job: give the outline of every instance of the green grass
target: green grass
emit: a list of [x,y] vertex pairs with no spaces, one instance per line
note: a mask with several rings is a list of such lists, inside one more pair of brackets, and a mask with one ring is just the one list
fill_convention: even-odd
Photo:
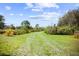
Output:
[[78,44],[79,40],[73,39],[75,38],[71,35],[50,35],[46,34],[43,32],[33,32],[35,33],[31,33],[22,35],[18,35],[10,37],[4,36],[5,35],[0,35],[0,55],[22,55],[20,56],[26,55],[24,56],[28,55],[30,56],[30,55],[34,56],[32,55],[36,56],[37,55],[42,56],[46,55],[44,56],[48,55],[46,56],[62,56],[75,55],[79,55]]

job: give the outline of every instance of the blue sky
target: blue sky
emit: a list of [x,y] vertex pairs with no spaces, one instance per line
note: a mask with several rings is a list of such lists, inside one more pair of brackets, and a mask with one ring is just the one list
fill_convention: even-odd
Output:
[[16,26],[20,26],[21,22],[24,20],[28,20],[31,24],[31,26],[36,26],[34,25],[39,24],[41,26],[46,26],[50,25],[57,24],[57,23],[59,19],[59,17],[63,16],[64,14],[68,12],[68,10],[70,10],[75,9],[79,7],[79,4],[75,3],[77,4],[73,3],[57,3],[59,4],[53,3],[0,3],[0,14],[4,16],[5,20],[5,23],[8,25],[12,24]]

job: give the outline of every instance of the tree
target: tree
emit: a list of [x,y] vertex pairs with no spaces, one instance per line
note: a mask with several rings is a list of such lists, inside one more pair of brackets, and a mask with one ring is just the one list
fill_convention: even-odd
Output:
[[75,30],[76,31],[79,31],[79,9],[76,9],[68,11],[68,13],[67,13],[59,19],[58,26],[62,28],[62,27],[66,27],[68,28],[63,28],[66,30],[63,30],[67,32],[69,29],[69,33],[71,31],[73,34]]
[[43,28],[39,27],[39,24],[36,24],[35,27],[35,31],[41,31],[42,29]]
[[15,29],[15,27],[12,23],[10,26],[11,29]]
[[5,25],[4,24],[4,20],[5,22],[4,16],[0,15],[0,29],[3,29]]
[[79,26],[79,9],[75,9],[73,10],[72,10],[67,13],[62,17],[59,19],[58,25],[61,26]]
[[36,24],[35,27],[37,29],[39,29],[39,24]]
[[21,26],[21,30],[25,33],[29,33],[30,31],[30,22],[26,20],[24,20],[23,22],[22,20]]
[[21,26],[24,28],[29,28],[30,26],[30,22],[26,20],[24,20],[23,22],[22,20]]

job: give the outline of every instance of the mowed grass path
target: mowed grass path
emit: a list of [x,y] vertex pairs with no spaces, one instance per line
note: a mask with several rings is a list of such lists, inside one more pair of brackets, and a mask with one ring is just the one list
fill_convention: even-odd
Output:
[[46,34],[43,32],[34,32],[32,33],[21,35],[17,35],[12,37],[8,37],[3,35],[0,35],[0,55],[10,55],[25,56],[47,56],[45,55],[50,56],[61,56],[64,55],[62,56],[75,55],[79,55],[78,51],[75,49],[78,47],[75,47],[75,43],[77,40],[76,41],[72,35],[50,35]]

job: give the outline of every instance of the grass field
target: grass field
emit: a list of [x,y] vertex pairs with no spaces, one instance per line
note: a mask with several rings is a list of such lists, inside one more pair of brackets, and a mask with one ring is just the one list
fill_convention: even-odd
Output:
[[75,39],[74,38],[72,35],[50,35],[46,34],[43,32],[33,32],[35,33],[31,33],[22,35],[16,35],[11,37],[3,36],[5,35],[0,35],[0,55],[15,55],[20,56],[18,55],[23,56],[28,56],[26,55],[31,56],[31,55],[34,56],[62,56],[75,55],[79,55],[78,46],[77,45],[79,44],[77,44],[79,41]]

